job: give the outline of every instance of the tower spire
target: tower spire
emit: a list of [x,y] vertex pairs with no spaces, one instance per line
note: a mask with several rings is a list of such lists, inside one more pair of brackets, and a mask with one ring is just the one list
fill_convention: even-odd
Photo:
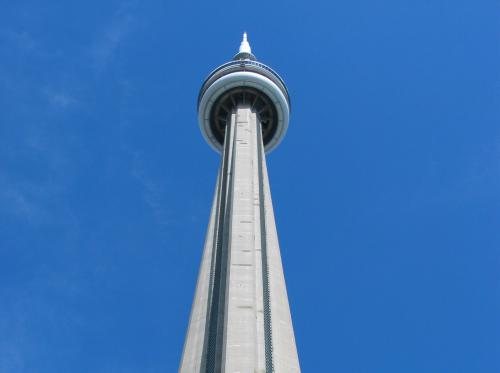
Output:
[[252,53],[250,45],[248,41],[247,34],[248,33],[244,32],[243,35],[242,41],[240,45],[238,53],[237,53],[233,59],[234,60],[256,60],[255,56]]
[[243,34],[243,38],[239,48],[239,53],[245,53],[252,54],[250,45],[248,42],[247,38],[247,34],[245,31]]

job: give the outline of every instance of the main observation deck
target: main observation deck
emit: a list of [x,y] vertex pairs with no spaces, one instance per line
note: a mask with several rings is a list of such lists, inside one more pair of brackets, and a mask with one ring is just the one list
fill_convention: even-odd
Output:
[[238,103],[247,104],[257,115],[261,123],[263,140],[266,152],[270,152],[280,143],[286,132],[288,127],[290,108],[290,98],[285,82],[275,71],[266,65],[257,61],[251,51],[240,48],[240,51],[233,60],[222,65],[211,72],[202,85],[198,98],[198,111],[200,127],[203,135],[207,141],[215,150],[220,152],[223,146],[226,128],[231,114]]

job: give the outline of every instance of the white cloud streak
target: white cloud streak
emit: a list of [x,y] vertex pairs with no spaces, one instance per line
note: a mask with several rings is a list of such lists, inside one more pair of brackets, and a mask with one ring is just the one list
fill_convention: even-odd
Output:
[[93,67],[98,74],[102,73],[112,62],[120,45],[124,43],[125,38],[130,32],[134,22],[134,18],[130,11],[131,3],[125,3],[119,7],[106,27],[92,45],[91,49],[91,53],[93,61]]
[[147,173],[141,157],[139,153],[135,153],[133,156],[131,171],[132,176],[139,182],[143,190],[143,198],[145,202],[151,210],[158,225],[165,228],[172,224],[175,220],[174,213],[167,208],[168,204],[169,189],[167,185],[161,185],[154,181]]

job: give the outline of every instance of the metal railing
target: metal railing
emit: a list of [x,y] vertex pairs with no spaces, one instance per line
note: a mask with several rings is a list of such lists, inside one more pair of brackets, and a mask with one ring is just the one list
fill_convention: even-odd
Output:
[[259,73],[260,68],[271,74],[260,74],[267,77],[277,84],[285,95],[289,103],[291,109],[290,97],[284,81],[275,71],[266,65],[257,61],[249,60],[235,60],[226,63],[218,67],[210,73],[204,82],[198,96],[198,107],[202,97],[210,85],[216,80],[227,73],[231,72],[232,70],[237,71],[251,71]]

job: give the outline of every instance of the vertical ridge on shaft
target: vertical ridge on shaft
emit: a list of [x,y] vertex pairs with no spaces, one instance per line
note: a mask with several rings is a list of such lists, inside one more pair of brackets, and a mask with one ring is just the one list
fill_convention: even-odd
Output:
[[265,161],[264,157],[261,127],[260,121],[256,120],[257,132],[258,156],[259,189],[260,211],[261,248],[263,293],[264,319],[264,335],[266,372],[270,373],[274,373],[273,355],[272,357],[273,345],[272,339],[271,316],[270,302],[269,281],[268,259],[267,246],[267,238],[264,199],[264,184],[263,165]]
[[214,249],[212,259],[212,268],[210,274],[210,283],[211,295],[208,304],[205,344],[204,348],[206,357],[205,362],[202,366],[203,372],[212,373],[219,372],[221,369],[224,333],[221,332],[224,326],[225,311],[220,312],[220,309],[225,307],[226,282],[228,249],[227,232],[229,225],[227,222],[229,216],[231,197],[230,185],[232,181],[231,175],[232,159],[230,155],[233,150],[233,139],[235,130],[234,126],[228,126],[224,147],[224,153],[222,158],[220,183],[218,187],[220,197],[218,204],[216,223],[216,234],[214,234]]

